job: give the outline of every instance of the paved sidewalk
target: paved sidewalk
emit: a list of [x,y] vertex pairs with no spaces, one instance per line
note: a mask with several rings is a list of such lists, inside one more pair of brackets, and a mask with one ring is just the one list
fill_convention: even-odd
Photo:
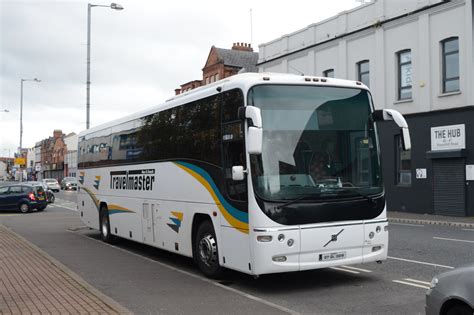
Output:
[[448,226],[454,226],[458,227],[474,229],[474,217],[456,217],[436,215],[426,214],[418,214],[414,213],[402,212],[388,211],[387,214],[389,222],[406,223],[415,224],[428,224]]
[[0,314],[8,315],[19,314],[129,314],[131,313],[111,299],[103,295],[57,261],[29,242],[0,224]]

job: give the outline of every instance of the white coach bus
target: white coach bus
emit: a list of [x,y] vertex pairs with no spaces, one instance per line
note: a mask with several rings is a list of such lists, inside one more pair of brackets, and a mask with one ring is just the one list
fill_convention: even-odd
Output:
[[283,74],[253,74],[236,75],[178,96],[153,108],[82,132],[79,136],[79,185],[78,202],[80,216],[86,225],[99,230],[104,241],[111,242],[118,236],[193,258],[205,275],[215,278],[225,267],[256,276],[263,274],[305,270],[385,260],[387,256],[388,227],[380,161],[376,121],[393,119],[400,128],[403,148],[410,149],[410,138],[406,121],[398,112],[391,110],[374,110],[369,90],[361,82]]

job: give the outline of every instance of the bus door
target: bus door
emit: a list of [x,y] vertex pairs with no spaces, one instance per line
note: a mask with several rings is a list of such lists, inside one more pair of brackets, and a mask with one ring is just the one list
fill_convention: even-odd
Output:
[[145,201],[142,205],[142,229],[143,241],[144,243],[153,244],[157,241],[156,235],[157,235],[156,231],[158,218],[158,204],[153,203],[149,201]]
[[[244,135],[244,122],[238,118],[238,108],[244,104],[243,99],[243,94],[239,89],[223,92],[222,107],[222,149],[224,185],[224,190],[223,195],[229,206],[236,210],[229,210],[230,214],[235,211],[240,214],[239,219],[248,227],[248,201],[247,180],[237,181],[232,180],[232,166],[240,166],[247,167],[245,150]],[[238,229],[221,216],[221,235],[222,241],[220,247],[225,260],[224,266],[247,272],[251,269],[250,260],[250,251],[248,235],[248,230]]]

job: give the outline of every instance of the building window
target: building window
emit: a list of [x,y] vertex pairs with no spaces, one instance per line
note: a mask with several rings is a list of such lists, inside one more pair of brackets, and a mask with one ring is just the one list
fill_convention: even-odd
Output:
[[412,99],[412,63],[411,50],[404,50],[397,53],[398,58],[398,100]]
[[370,74],[369,67],[369,62],[368,60],[364,60],[357,63],[357,75],[358,81],[362,82],[364,84],[369,87],[370,81],[370,77],[369,79]]
[[325,70],[323,73],[324,78],[325,77],[334,78],[334,69],[328,69],[329,70]]
[[410,186],[412,181],[411,160],[411,150],[405,151],[402,146],[402,139],[400,135],[395,136],[396,168],[396,183],[399,185]]
[[459,91],[459,42],[458,37],[453,37],[443,40],[441,43],[442,49],[442,53],[443,89],[443,93]]

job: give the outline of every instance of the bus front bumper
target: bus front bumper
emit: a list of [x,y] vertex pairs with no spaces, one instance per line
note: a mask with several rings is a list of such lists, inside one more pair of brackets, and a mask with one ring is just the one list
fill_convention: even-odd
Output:
[[252,235],[254,250],[254,265],[251,271],[257,275],[271,273],[298,271],[317,269],[345,265],[358,264],[383,260],[387,259],[388,235],[388,221],[383,221],[373,222],[340,224],[328,225],[312,225],[289,228],[254,228]]

